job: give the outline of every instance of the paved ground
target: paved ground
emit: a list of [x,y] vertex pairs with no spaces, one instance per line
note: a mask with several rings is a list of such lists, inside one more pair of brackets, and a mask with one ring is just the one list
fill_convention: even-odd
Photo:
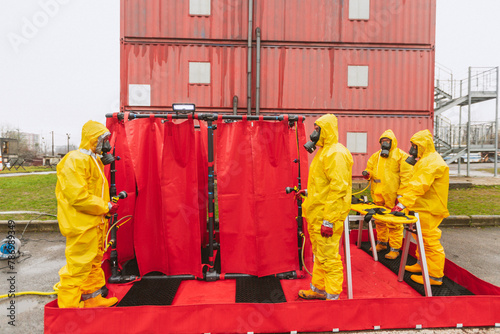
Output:
[[[14,275],[16,291],[52,291],[52,287],[59,279],[57,272],[65,264],[64,253],[65,244],[64,239],[58,232],[26,232],[22,241],[22,256],[16,260],[13,270],[9,270],[5,261],[0,261],[0,295],[8,292],[10,283],[6,279]],[[443,234],[442,241],[448,258],[477,276],[493,284],[500,286],[500,252],[498,248],[500,237],[500,227],[489,227],[481,228],[466,227],[462,228],[443,228]],[[8,299],[0,299],[0,333],[43,333],[43,306],[55,297],[29,295],[16,297],[15,301],[16,311],[16,327],[9,326],[7,316]],[[493,168],[493,163],[486,164],[471,164],[471,177],[454,177],[457,173],[457,164],[451,164],[450,169],[451,179],[457,182],[468,182],[485,185],[496,184],[500,185],[500,177],[494,178],[491,173],[485,173],[479,169]],[[415,333],[426,334],[440,334],[449,333],[454,334],[475,333],[500,334],[500,328],[468,328],[464,329],[405,330],[371,331],[378,334]],[[21,174],[0,174],[0,176],[13,176]],[[466,166],[462,165],[462,175],[464,175]],[[366,331],[354,333],[366,333]]]
[[[51,291],[54,284],[59,280],[57,272],[64,264],[64,239],[58,232],[25,232],[21,250],[23,254],[16,262],[14,270],[8,269],[5,261],[0,262],[0,294],[8,293],[9,285],[5,277],[15,276],[15,287],[17,291]],[[489,227],[487,228],[444,228],[442,241],[448,258],[486,281],[500,286],[500,275],[498,269],[500,265],[500,253],[497,247],[500,239],[500,227]],[[8,325],[7,310],[9,299],[0,299],[0,333],[43,333],[43,306],[55,297],[49,297],[28,295],[16,297],[15,301],[16,313],[16,327],[14,328]],[[472,329],[463,329],[380,331],[376,331],[377,334],[398,333],[417,333],[421,334],[442,333],[460,334],[465,333],[500,333],[500,328]],[[16,274],[8,274],[10,270]]]
[[[460,174],[458,174],[458,164],[454,163],[449,166],[450,168],[450,181],[458,181],[458,180],[470,182],[474,184],[481,185],[500,185],[500,172],[496,178],[492,172],[484,171],[485,169],[493,171],[494,163],[470,163],[470,172],[469,177],[465,176],[467,167],[466,164],[461,163]],[[497,167],[500,168],[500,162]]]

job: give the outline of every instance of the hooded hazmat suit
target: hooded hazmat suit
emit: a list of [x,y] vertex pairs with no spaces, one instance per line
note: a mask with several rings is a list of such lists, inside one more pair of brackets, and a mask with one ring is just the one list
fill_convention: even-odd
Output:
[[413,174],[409,182],[408,188],[403,192],[399,202],[409,210],[419,212],[426,257],[430,278],[440,278],[444,276],[445,253],[440,241],[441,235],[441,231],[438,227],[443,219],[449,216],[447,208],[449,181],[449,168],[440,155],[436,152],[432,135],[429,130],[423,130],[418,132],[412,136],[411,142],[418,146],[418,162],[414,165]]
[[60,308],[79,307],[82,294],[92,294],[105,285],[104,273],[100,266],[103,255],[103,236],[105,224],[105,215],[109,210],[108,205],[109,199],[109,186],[104,174],[104,168],[99,156],[96,156],[95,152],[99,137],[103,138],[109,131],[105,126],[97,122],[89,121],[82,127],[82,137],[79,149],[68,153],[57,166],[57,183],[55,192],[58,206],[58,218],[60,231],[66,238],[66,248],[65,252],[67,263],[59,272],[60,282],[58,297],[58,304]]
[[[380,157],[381,150],[374,153],[368,160],[366,170],[371,176],[370,182],[372,199],[375,204],[391,209],[394,207],[397,196],[402,194],[406,188],[412,172],[412,166],[404,161],[409,156],[405,152],[397,147],[398,142],[392,130],[388,129],[380,137],[379,141],[383,138],[387,138],[391,140],[391,146],[388,157]],[[382,243],[389,243],[390,247],[397,250],[401,248],[404,228],[402,224],[386,223],[376,221],[377,240]]]
[[[333,299],[341,293],[343,280],[343,267],[339,251],[339,243],[343,230],[344,221],[349,212],[351,203],[352,171],[353,159],[348,149],[338,142],[338,131],[337,118],[333,115],[329,114],[321,117],[314,123],[321,128],[319,141],[315,145],[320,146],[310,166],[308,181],[308,196],[303,205],[315,259],[311,284],[311,290],[318,293],[325,294],[328,299]],[[326,238],[321,236],[321,227],[324,219],[333,225],[333,236]]]

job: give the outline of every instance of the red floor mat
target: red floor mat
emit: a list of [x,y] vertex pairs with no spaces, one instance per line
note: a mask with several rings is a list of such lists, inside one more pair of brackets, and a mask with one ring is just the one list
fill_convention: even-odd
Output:
[[[212,282],[196,281],[183,281],[171,306],[141,306],[98,309],[59,309],[55,300],[45,306],[45,333],[65,332],[70,328],[78,329],[79,333],[108,333],[112,331],[127,333],[180,333],[209,332],[213,333],[228,332],[232,333],[259,332],[264,333],[297,331],[301,332],[362,330],[374,329],[411,328],[456,327],[458,323],[465,327],[478,327],[493,326],[500,321],[500,289],[479,279],[470,273],[448,261],[445,270],[459,283],[474,288],[475,296],[433,297],[423,297],[403,282],[398,282],[394,273],[351,244],[351,251],[354,300],[347,299],[347,287],[344,279],[344,291],[338,301],[301,300],[297,296],[298,290],[309,288],[310,276],[295,280],[281,280],[287,302],[274,304],[235,303],[236,280],[228,280]],[[123,297],[132,284],[110,286],[110,296]],[[350,240],[356,240],[354,234]]]

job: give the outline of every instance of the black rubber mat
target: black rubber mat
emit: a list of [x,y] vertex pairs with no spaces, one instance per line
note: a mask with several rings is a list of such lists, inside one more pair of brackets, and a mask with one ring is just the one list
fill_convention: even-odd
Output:
[[[445,276],[443,279],[443,284],[439,286],[431,286],[432,294],[434,296],[450,296],[473,295],[474,294],[462,286],[455,282]],[[378,252],[378,261],[397,275],[399,272],[399,267],[401,259],[401,255],[397,258],[393,260],[386,259],[385,256],[389,251],[389,249]],[[423,285],[415,282],[409,278],[415,273],[412,273],[405,271],[403,280],[415,290],[423,296],[425,296],[425,290]],[[363,242],[360,248],[371,256],[372,256],[372,252],[369,250],[371,246],[369,242]],[[408,254],[407,265],[414,265],[417,261],[415,258]]]
[[125,276],[129,275],[140,276],[140,274],[137,261],[136,258],[135,258],[126,262],[123,266],[122,271],[122,275]]
[[[126,262],[123,266],[122,271],[122,275],[125,276],[131,275],[140,276],[137,260],[138,259],[134,258]],[[217,252],[216,259],[215,258],[214,268],[217,272],[221,273],[221,265],[220,252]],[[202,248],[201,251],[202,259],[202,263],[208,264],[209,252],[208,248]],[[207,271],[208,267],[204,266],[203,270],[204,274]]]
[[236,279],[236,303],[282,303],[287,302],[279,279],[273,276],[266,276],[264,277],[245,277]]
[[155,276],[163,275],[157,272],[153,272],[143,277],[140,281],[136,282],[124,297],[117,305],[119,307],[148,305],[171,305],[174,299],[182,279],[176,278],[151,278],[147,278],[148,275]]

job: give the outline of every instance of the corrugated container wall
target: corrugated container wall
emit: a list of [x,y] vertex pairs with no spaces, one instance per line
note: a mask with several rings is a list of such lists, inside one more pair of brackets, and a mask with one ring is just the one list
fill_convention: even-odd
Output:
[[[353,171],[353,175],[360,176],[362,172],[366,167],[366,163],[371,155],[380,149],[380,145],[378,140],[385,130],[392,129],[398,141],[398,147],[408,153],[410,146],[410,139],[413,134],[421,130],[433,128],[433,122],[431,118],[427,117],[391,117],[369,116],[350,116],[340,115],[338,118],[339,142],[346,146],[351,146],[350,150],[354,160]],[[365,136],[374,140],[367,140],[365,145],[350,145],[348,137],[352,138],[358,136]],[[308,116],[305,123],[306,127],[306,133],[311,133],[314,128],[314,123],[319,116]],[[309,162],[312,161],[313,155],[309,155]]]
[[[432,106],[432,84],[433,54],[430,50],[315,48],[262,47],[261,112],[275,111],[279,109],[285,109],[300,113],[313,113],[362,111],[373,114],[381,114],[406,111],[410,113],[428,113]],[[247,47],[230,45],[127,44],[122,49],[125,66],[125,77],[122,83],[122,101],[128,101],[128,84],[145,84],[150,86],[151,106],[169,106],[178,101],[191,102],[196,104],[198,108],[232,108],[232,98],[236,95],[240,100],[240,107],[246,108],[247,95],[246,84]],[[211,80],[210,84],[189,84],[189,66],[190,62],[210,62]],[[353,64],[368,66],[368,87],[348,87],[348,66]]]
[[[407,44],[433,45],[435,38],[434,27],[436,0],[374,0],[366,1],[370,6],[368,19],[349,19],[351,0],[254,0],[254,27],[261,27],[263,41],[361,43]],[[190,0],[122,0],[122,20],[126,22],[122,30],[122,36],[141,38],[159,38],[221,40],[246,40],[248,32],[248,0],[198,0],[197,2],[208,2],[210,6],[210,15],[190,15]]]
[[[257,54],[256,49],[256,27],[261,30],[260,67],[260,113],[302,113],[311,115],[311,120],[324,113],[338,114],[341,138],[349,133],[350,139],[345,142],[355,158],[354,175],[359,175],[369,156],[378,149],[378,138],[383,131],[389,128],[402,136],[400,147],[407,151],[406,142],[413,133],[421,129],[433,127],[433,85],[436,0],[252,0],[251,109],[255,112]],[[249,0],[121,0],[121,110],[169,110],[173,102],[193,102],[200,111],[216,110],[231,112],[233,105],[233,96],[238,97],[238,113],[247,113],[247,93],[249,9]]]

